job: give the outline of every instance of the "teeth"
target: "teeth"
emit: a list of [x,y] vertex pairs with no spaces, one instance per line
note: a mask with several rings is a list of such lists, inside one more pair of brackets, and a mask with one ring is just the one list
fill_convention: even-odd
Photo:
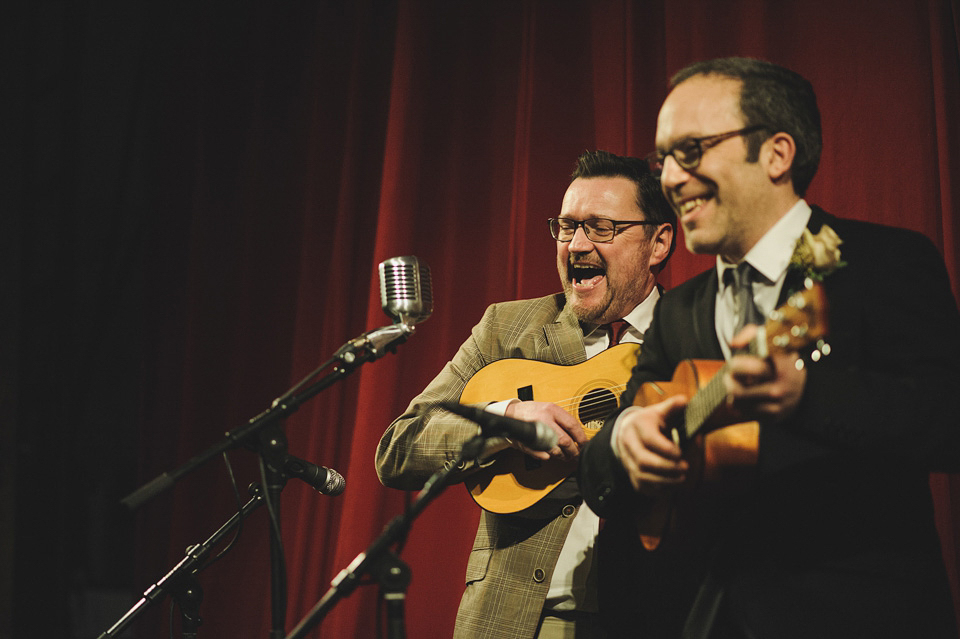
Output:
[[701,197],[697,198],[683,202],[680,207],[680,213],[685,214],[700,206],[706,202],[706,198]]
[[570,275],[574,281],[580,281],[588,279],[595,276],[604,274],[604,269],[600,266],[589,264],[571,264]]

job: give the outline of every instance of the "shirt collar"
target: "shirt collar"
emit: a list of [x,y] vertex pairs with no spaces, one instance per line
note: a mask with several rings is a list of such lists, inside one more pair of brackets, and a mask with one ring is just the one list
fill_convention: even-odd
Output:
[[[812,210],[808,203],[803,199],[799,199],[767,232],[748,252],[744,259],[770,283],[777,282],[786,271],[798,240],[808,223]],[[737,266],[726,263],[717,255],[717,274],[722,284],[724,270]]]
[[[659,286],[655,286],[650,294],[639,304],[631,311],[622,318],[627,321],[630,325],[629,331],[641,334],[646,331],[652,321],[654,308],[661,295]],[[584,336],[587,337],[593,337],[597,334],[606,334],[605,329],[601,329],[601,325],[597,325]]]

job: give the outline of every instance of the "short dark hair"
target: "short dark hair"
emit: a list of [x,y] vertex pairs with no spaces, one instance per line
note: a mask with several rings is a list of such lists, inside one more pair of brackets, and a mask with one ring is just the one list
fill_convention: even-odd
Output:
[[767,61],[741,57],[729,57],[697,62],[689,65],[674,75],[670,82],[671,89],[696,75],[717,75],[739,80],[742,84],[739,104],[745,127],[763,125],[765,129],[747,136],[748,161],[757,161],[760,145],[774,133],[785,132],[792,136],[796,145],[796,154],[793,162],[791,175],[795,192],[803,197],[817,170],[822,149],[821,119],[814,90],[810,82],[795,72]]
[[578,178],[609,177],[625,177],[636,184],[636,203],[648,220],[661,224],[666,223],[673,227],[674,233],[668,255],[660,265],[661,270],[675,249],[677,236],[676,215],[663,194],[659,178],[651,173],[648,163],[642,159],[626,156],[621,156],[602,150],[583,152],[577,159],[571,178],[571,182]]

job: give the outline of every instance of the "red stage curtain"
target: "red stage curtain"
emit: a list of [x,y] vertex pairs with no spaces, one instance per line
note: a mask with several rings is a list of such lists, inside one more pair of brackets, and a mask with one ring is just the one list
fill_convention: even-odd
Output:
[[[289,587],[288,631],[327,590],[333,577],[372,542],[404,506],[405,494],[380,486],[372,462],[381,432],[454,353],[489,303],[557,291],[554,251],[544,220],[557,212],[576,155],[594,147],[640,157],[652,149],[656,117],[670,75],[691,60],[734,54],[767,58],[805,74],[818,88],[826,149],[807,199],[838,215],[914,228],[928,235],[944,252],[956,294],[960,289],[960,81],[957,0],[851,1],[474,2],[327,2],[308,11],[259,7],[230,15],[196,12],[172,56],[158,174],[170,184],[157,198],[170,217],[158,221],[153,244],[156,378],[147,396],[142,465],[143,480],[175,467],[260,411],[351,337],[389,322],[379,309],[376,264],[395,255],[416,255],[433,269],[435,311],[405,345],[313,399],[286,424],[291,453],[342,472],[348,488],[340,498],[323,497],[292,480],[282,495],[282,517]],[[414,574],[406,604],[409,637],[449,637],[479,512],[461,486],[451,488],[416,521],[402,555]],[[204,633],[213,636],[265,636],[271,620],[264,511],[249,519],[238,547],[202,576]],[[140,539],[143,576],[154,578],[231,514],[233,500],[221,467],[210,463],[143,511]],[[313,637],[375,637],[376,587],[366,585],[341,602]],[[932,478],[946,559],[957,587],[960,482],[954,475]],[[679,248],[662,280],[669,288],[713,263]],[[232,453],[243,483],[257,479],[251,452]]]

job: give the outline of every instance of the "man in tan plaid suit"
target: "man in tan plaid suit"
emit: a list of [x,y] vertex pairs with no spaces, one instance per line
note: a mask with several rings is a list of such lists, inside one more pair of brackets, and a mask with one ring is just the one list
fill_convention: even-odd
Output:
[[[580,155],[558,217],[550,220],[550,232],[557,241],[557,266],[564,292],[540,298],[492,304],[459,351],[430,384],[387,429],[378,448],[376,461],[379,477],[385,486],[416,491],[442,466],[454,463],[464,443],[476,434],[476,424],[442,411],[422,412],[435,402],[458,400],[467,382],[481,367],[503,358],[521,358],[563,365],[577,364],[609,347],[611,338],[605,325],[624,318],[628,323],[623,342],[641,342],[660,292],[655,280],[674,248],[675,219],[645,161],[598,151]],[[483,511],[466,574],[466,583],[453,636],[466,639],[497,638],[605,637],[597,593],[594,548],[600,520],[584,505],[572,480],[528,510],[507,516]],[[559,433],[559,445],[547,454],[507,441],[535,458],[575,458],[586,441],[581,424],[556,404],[494,397],[486,408],[517,419],[545,422]],[[472,461],[461,468],[460,480],[477,469]]]

